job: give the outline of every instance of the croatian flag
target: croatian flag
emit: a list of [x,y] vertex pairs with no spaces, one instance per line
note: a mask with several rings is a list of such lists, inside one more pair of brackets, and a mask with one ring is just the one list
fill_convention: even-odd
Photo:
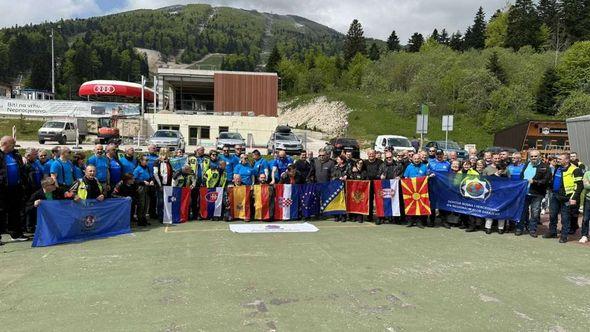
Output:
[[400,216],[400,208],[399,185],[399,179],[393,179],[389,180],[373,180],[374,188],[375,213],[379,218],[387,217]]
[[299,208],[299,193],[300,185],[284,184],[275,184],[274,220],[294,220],[299,218],[298,210]]
[[206,219],[210,219],[214,217],[222,217],[223,188],[223,187],[212,188],[208,188],[202,187],[200,190],[200,212],[201,218]]
[[172,224],[183,223],[189,220],[190,203],[191,192],[190,188],[185,188],[165,186],[163,191],[164,201],[164,213],[163,222],[166,224]]

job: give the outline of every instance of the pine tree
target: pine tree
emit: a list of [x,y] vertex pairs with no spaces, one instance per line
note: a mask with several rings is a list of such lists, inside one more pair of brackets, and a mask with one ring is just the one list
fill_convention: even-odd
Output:
[[277,72],[278,70],[278,66],[282,58],[276,45],[275,45],[272,50],[267,62],[266,67],[266,72]]
[[483,49],[485,46],[485,34],[486,26],[485,15],[482,7],[479,7],[474,19],[474,24],[468,28],[465,34],[464,43],[465,49],[473,48],[476,49]]
[[536,103],[536,112],[549,115],[555,115],[557,111],[557,98],[560,92],[558,85],[559,78],[554,68],[550,67],[544,74],[542,81],[537,94]]
[[570,44],[582,40],[590,38],[590,0],[561,0],[562,14],[565,33]]
[[387,41],[387,46],[389,51],[400,51],[401,49],[400,41],[395,31],[396,30],[393,30]]
[[424,42],[424,38],[422,34],[415,32],[411,37],[408,42],[408,51],[411,52],[419,52],[421,47],[422,46]]
[[380,51],[376,43],[374,41],[371,45],[368,56],[370,60],[375,61],[379,60],[380,56]]
[[460,31],[456,31],[458,32],[452,34],[449,42],[449,46],[454,50],[456,51],[460,51],[460,52],[464,50],[464,40],[462,35]]
[[506,74],[504,70],[501,66],[499,62],[499,58],[497,52],[494,51],[491,55],[486,66],[487,70],[491,72],[502,84],[506,84],[507,83],[507,79]]
[[352,59],[358,53],[365,55],[367,54],[364,33],[360,22],[355,18],[351,24],[345,39],[343,48],[344,52],[344,59],[346,63],[349,63]]
[[538,49],[544,41],[540,40],[541,21],[539,19],[538,13],[532,0],[516,0],[515,4],[510,9],[508,13],[508,21],[506,41],[506,46],[517,50],[524,46],[529,45],[536,49]]
[[428,38],[431,39],[437,42],[439,41],[440,36],[437,29],[435,28],[432,33],[430,37]]
[[443,29],[440,35],[438,40],[440,44],[447,45],[449,44],[449,36],[447,31],[443,27]]
[[558,0],[539,0],[537,8],[540,20],[545,24],[553,31],[554,31],[556,23],[558,22],[559,16],[559,5]]

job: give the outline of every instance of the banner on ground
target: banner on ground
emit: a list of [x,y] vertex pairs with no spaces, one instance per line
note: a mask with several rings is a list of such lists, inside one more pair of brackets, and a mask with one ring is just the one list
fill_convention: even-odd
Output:
[[335,180],[325,183],[321,183],[321,200],[320,211],[325,215],[341,215],[346,213],[346,201],[344,191],[344,182],[340,180]]
[[270,220],[271,214],[271,202],[272,190],[271,186],[267,184],[253,186],[254,212],[254,219],[259,220]]
[[504,178],[483,176],[482,177],[472,176],[456,177],[463,175],[441,174],[437,173],[436,176],[430,179],[430,188],[433,207],[443,210],[484,218],[513,220],[519,222],[524,207],[524,203],[527,190],[527,181],[515,181]]
[[300,199],[299,194],[301,186],[297,185],[287,184],[275,184],[274,211],[274,220],[291,220],[298,219],[299,215],[298,211],[299,209],[299,201]]
[[200,215],[202,219],[210,219],[216,217],[222,217],[223,195],[223,187],[210,188],[200,187]]
[[233,224],[229,225],[230,231],[237,233],[283,233],[306,232],[317,232],[319,229],[312,224],[308,223],[282,223],[280,224]]
[[250,202],[251,187],[243,185],[241,186],[229,187],[228,189],[230,210],[231,215],[233,219],[249,220],[251,219]]
[[4,115],[25,116],[54,117],[64,117],[93,118],[117,116],[131,117],[140,115],[140,104],[101,102],[75,101],[45,100],[7,99],[0,98],[0,114]]
[[350,180],[346,182],[346,212],[349,213],[364,215],[369,215],[370,190],[370,181],[356,180]]
[[189,220],[190,207],[191,203],[191,188],[164,186],[163,190],[164,204],[163,222],[166,224],[172,224],[183,223]]
[[400,216],[400,208],[399,185],[399,179],[393,179],[389,180],[373,180],[374,190],[374,204],[376,216],[380,218],[389,217]]
[[118,198],[116,199],[108,199],[102,202],[94,200],[84,200],[77,202],[70,200],[64,200],[42,201],[38,208],[37,217],[37,225],[32,246],[39,247],[71,242],[76,242],[130,233],[130,220],[131,198]]
[[402,191],[405,209],[405,214],[409,216],[421,216],[430,215],[431,211],[428,188],[428,177],[417,177],[413,178],[408,178],[402,179]]

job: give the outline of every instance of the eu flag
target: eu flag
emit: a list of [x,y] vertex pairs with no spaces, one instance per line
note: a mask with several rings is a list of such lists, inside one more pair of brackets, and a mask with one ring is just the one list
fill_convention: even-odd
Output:
[[319,215],[320,211],[320,205],[319,201],[320,195],[320,188],[319,184],[315,183],[310,183],[306,184],[301,184],[300,191],[300,195],[301,217],[306,218]]

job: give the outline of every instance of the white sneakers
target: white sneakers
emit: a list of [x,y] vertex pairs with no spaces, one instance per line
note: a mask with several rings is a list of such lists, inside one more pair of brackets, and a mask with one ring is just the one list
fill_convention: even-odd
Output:
[[587,236],[583,236],[579,241],[579,243],[584,243],[588,242],[588,238]]

